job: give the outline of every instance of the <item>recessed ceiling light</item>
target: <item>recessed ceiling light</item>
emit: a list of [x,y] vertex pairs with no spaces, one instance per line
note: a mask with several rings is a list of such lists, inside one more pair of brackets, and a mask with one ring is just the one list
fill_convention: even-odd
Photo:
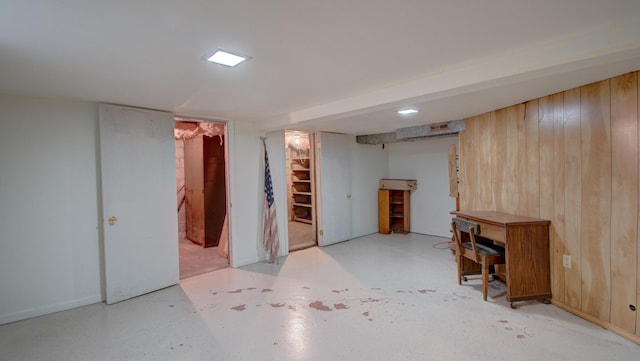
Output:
[[244,61],[250,58],[246,56],[242,56],[235,54],[219,49],[212,55],[207,59],[208,61],[219,64],[231,67],[234,67]]
[[398,109],[397,114],[404,115],[414,114],[419,112],[419,110],[411,108],[407,109],[399,110]]

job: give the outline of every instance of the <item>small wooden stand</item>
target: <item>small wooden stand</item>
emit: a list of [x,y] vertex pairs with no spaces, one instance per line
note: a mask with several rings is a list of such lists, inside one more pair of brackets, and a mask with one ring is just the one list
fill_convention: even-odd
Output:
[[[416,180],[380,180],[381,188],[378,193],[379,207],[379,233],[385,234],[398,233],[405,234],[410,232],[410,191],[416,187]],[[390,189],[390,187],[395,188],[399,189]],[[396,188],[394,185],[398,185]]]

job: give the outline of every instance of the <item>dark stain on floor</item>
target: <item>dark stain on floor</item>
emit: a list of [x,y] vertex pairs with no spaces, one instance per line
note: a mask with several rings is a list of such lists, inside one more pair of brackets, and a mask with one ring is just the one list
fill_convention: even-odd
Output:
[[372,320],[374,319],[369,317],[370,313],[367,311],[366,311],[361,314],[369,320],[367,321],[374,321]]
[[331,311],[333,310],[329,307],[325,305],[324,305],[322,301],[316,301],[309,304],[310,309],[311,308],[322,311]]
[[371,297],[364,299],[360,299],[360,302],[364,304],[365,303],[377,303],[381,302],[385,303],[389,303],[389,299],[382,299],[372,298]]
[[[333,309],[330,305],[326,305],[320,300],[309,303],[308,307],[319,311],[348,310],[353,306],[349,305],[350,301],[359,301],[361,306],[368,303],[388,304],[392,298],[378,298],[369,297],[351,300],[341,300],[344,302],[333,303]],[[272,308],[281,308],[286,307],[293,312],[297,312],[296,305],[292,304],[287,305],[287,302],[279,302],[269,303],[265,302],[264,304],[256,304],[255,307],[260,308],[265,305],[269,305]],[[210,292],[214,296],[222,292],[230,294],[239,294],[247,291],[256,290],[255,286],[233,290],[213,292],[211,289]],[[415,290],[396,290],[395,293],[422,294],[437,292],[433,289],[419,289]],[[230,308],[236,311],[244,311],[247,309],[246,304],[241,304]],[[348,287],[343,289],[334,289],[329,292],[337,294],[349,291]],[[264,288],[260,290],[261,293],[274,292],[274,290],[269,288]],[[371,314],[367,311],[361,314],[370,321],[374,320],[368,316]],[[380,291],[383,290],[378,287],[372,287],[371,290]],[[456,300],[456,298],[451,298],[447,297],[443,301]],[[310,286],[300,286],[304,289],[311,290]],[[509,322],[505,320],[499,320],[496,322],[505,323]],[[454,293],[454,297],[459,295]],[[416,305],[411,304],[412,308]],[[173,305],[168,306],[173,308]]]
[[430,289],[422,289],[417,291],[420,293],[425,294],[429,292],[436,292],[436,290]]
[[244,311],[246,308],[246,304],[243,304],[233,307],[230,308],[237,311]]

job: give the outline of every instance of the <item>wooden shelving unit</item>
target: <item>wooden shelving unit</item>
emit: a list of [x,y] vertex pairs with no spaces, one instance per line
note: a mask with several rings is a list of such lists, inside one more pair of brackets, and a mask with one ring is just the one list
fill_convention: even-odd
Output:
[[295,158],[291,158],[291,178],[293,201],[294,220],[300,222],[311,224],[313,220],[312,215],[313,199],[312,195],[311,166],[310,168],[311,160],[309,157],[297,157]]
[[379,233],[385,234],[398,233],[406,234],[410,232],[410,190],[380,189],[378,194],[379,200]]

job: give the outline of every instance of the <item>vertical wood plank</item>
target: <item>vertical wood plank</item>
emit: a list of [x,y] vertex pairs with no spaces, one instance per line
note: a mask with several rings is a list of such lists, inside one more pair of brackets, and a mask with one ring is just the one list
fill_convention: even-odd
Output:
[[494,162],[494,157],[485,155],[490,155],[492,150],[491,146],[493,142],[493,134],[495,127],[491,113],[486,113],[479,118],[479,126],[477,130],[478,142],[478,153],[486,156],[475,157],[478,171],[475,180],[478,184],[478,200],[477,209],[494,209],[493,186],[491,182],[492,176],[492,166]]
[[609,321],[611,296],[610,291],[610,275],[611,229],[610,225],[611,213],[611,144],[610,121],[610,89],[608,80],[581,87],[582,190],[581,239],[582,247],[581,267],[582,273],[582,311],[604,321]]
[[564,129],[564,93],[559,93],[552,96],[553,100],[554,134],[553,146],[554,160],[553,201],[554,199],[552,223],[550,230],[550,236],[554,243],[552,250],[553,258],[556,262],[554,265],[555,274],[552,280],[552,297],[565,303],[565,273],[562,264],[562,256],[565,252],[565,166],[564,162],[565,158]]
[[565,270],[565,304],[576,309],[581,309],[582,280],[581,275],[581,213],[582,209],[581,186],[581,156],[580,89],[574,89],[564,92],[564,107],[563,111],[565,156],[564,160],[565,194],[565,253],[571,257],[571,268]]
[[526,196],[524,206],[524,211],[522,214],[533,217],[540,217],[540,190],[541,186],[540,181],[540,155],[539,132],[539,100],[535,99],[522,106],[525,113],[525,127],[526,151],[524,156],[525,164],[523,173],[520,178],[524,177],[524,193]]
[[[636,244],[637,248],[637,260],[636,267],[637,271],[636,280],[636,303],[633,305],[640,309],[640,207],[638,210],[639,213],[638,218],[638,236]],[[639,72],[635,72],[637,81],[637,104],[638,106],[637,111],[638,131],[638,138],[640,142],[640,70]],[[636,325],[635,334],[640,337],[640,311],[636,310]],[[639,170],[639,183],[640,181],[640,168]],[[639,195],[639,208],[640,206],[640,194]],[[640,153],[638,154],[639,158],[640,158]],[[638,192],[640,192],[640,188]]]
[[[640,230],[638,233],[638,238],[636,243],[637,251],[637,258],[636,267],[637,271],[636,280],[636,303],[634,304],[636,308],[640,308]],[[640,81],[637,81],[637,103],[638,106],[636,116],[637,122],[639,123],[638,128],[638,138],[640,142]],[[640,337],[640,311],[636,310],[636,325],[635,334]],[[635,72],[637,80],[640,79],[640,72]],[[640,227],[640,208],[639,211],[639,219],[639,229]],[[640,188],[639,191],[639,205],[640,203]],[[640,180],[640,172],[638,176]],[[640,153],[638,156],[640,157]]]
[[469,205],[467,200],[469,196],[468,190],[466,188],[466,184],[465,180],[466,176],[466,161],[467,157],[466,152],[467,144],[470,133],[470,128],[473,118],[465,118],[465,131],[458,133],[457,140],[458,138],[458,176],[459,180],[458,187],[459,196],[458,201],[461,209],[465,209]]
[[457,167],[458,169],[457,160],[457,153],[455,144],[450,144],[448,151],[448,164],[449,186],[449,196],[454,198],[458,198],[458,178]]
[[471,170],[470,168],[474,157],[471,150],[473,147],[473,129],[476,122],[475,117],[472,117],[465,119],[465,131],[458,134],[458,139],[459,147],[458,151],[459,161],[459,169],[458,173],[459,177],[459,199],[461,209],[472,209],[472,201],[475,196],[471,188],[471,182],[467,181],[470,178]]
[[491,171],[494,199],[494,203],[496,207],[496,211],[508,212],[507,196],[508,192],[507,188],[513,168],[509,167],[508,160],[508,143],[507,138],[509,137],[507,116],[506,109],[501,109],[493,112],[494,120],[494,129],[492,137],[491,150],[492,163],[491,164]]
[[631,333],[635,333],[636,325],[636,315],[628,306],[637,302],[636,278],[637,274],[638,204],[638,95],[637,73],[631,73],[611,79],[611,158],[612,170],[611,247],[611,323]]
[[390,190],[386,189],[378,189],[378,221],[379,233],[384,234],[389,234],[391,224],[390,219]]
[[524,215],[526,212],[525,208],[527,196],[526,191],[526,178],[530,170],[526,169],[527,162],[526,155],[526,143],[527,139],[525,119],[524,103],[506,108],[507,114],[508,130],[509,134],[507,154],[508,160],[508,165],[512,170],[510,177],[507,181],[507,194],[503,195],[506,201],[509,205],[508,210],[509,213]]
[[[556,224],[554,208],[555,204],[554,192],[555,168],[554,129],[555,123],[555,105],[553,96],[548,96],[539,99],[538,104],[539,130],[538,128],[539,139],[538,143],[539,149],[539,208],[540,218],[551,220],[550,231],[550,264],[552,292],[552,297],[560,302],[564,302],[564,292],[562,292],[564,285],[564,273],[562,267],[562,255],[563,247],[559,255],[554,251],[558,248],[555,242],[562,244],[562,239],[556,236]],[[559,170],[563,173],[562,169]]]
[[203,136],[199,136],[185,141],[184,155],[185,177],[185,234],[188,239],[197,244],[204,246],[205,242],[205,226],[204,211],[205,207],[204,190],[203,146]]

